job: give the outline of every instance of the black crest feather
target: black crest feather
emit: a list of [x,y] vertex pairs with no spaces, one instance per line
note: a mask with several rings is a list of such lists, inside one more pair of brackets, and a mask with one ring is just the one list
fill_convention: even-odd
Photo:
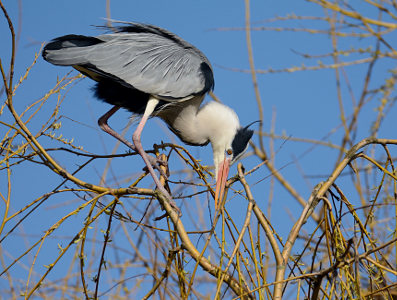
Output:
[[248,146],[249,141],[251,138],[254,132],[254,131],[248,128],[252,124],[248,125],[249,126],[239,128],[233,140],[232,145],[233,156],[233,160],[237,160],[244,152]]

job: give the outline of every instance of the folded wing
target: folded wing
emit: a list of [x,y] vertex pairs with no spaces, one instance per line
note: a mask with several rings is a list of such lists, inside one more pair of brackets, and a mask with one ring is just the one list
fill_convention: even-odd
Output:
[[135,23],[129,23],[130,26],[118,27],[116,32],[93,37],[78,35],[69,35],[58,38],[47,44],[43,51],[43,58],[54,65],[67,65],[72,66],[86,75],[97,81],[104,79],[117,81],[124,85],[161,98],[170,100],[188,98],[195,95],[207,93],[214,86],[213,73],[208,59],[195,47],[173,34],[160,28],[154,26]]

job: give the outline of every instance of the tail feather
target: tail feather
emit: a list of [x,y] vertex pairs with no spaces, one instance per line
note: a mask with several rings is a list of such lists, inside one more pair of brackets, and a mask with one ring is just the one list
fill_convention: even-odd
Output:
[[104,42],[98,38],[79,35],[66,35],[61,37],[60,37],[53,40],[46,45],[43,50],[42,55],[45,60],[55,65],[69,66],[87,63],[86,55],[90,50],[91,47],[95,45]]

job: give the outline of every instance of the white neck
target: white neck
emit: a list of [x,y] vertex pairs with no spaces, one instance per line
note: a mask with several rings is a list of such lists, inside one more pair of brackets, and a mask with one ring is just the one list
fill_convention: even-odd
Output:
[[201,107],[199,107],[204,97],[200,96],[179,104],[173,104],[169,111],[159,115],[169,126],[175,130],[177,135],[185,142],[193,144],[204,144],[210,141],[212,145],[213,150],[215,167],[218,167],[219,163],[224,159],[224,152],[231,147],[232,142],[237,130],[240,126],[238,118],[235,112],[230,108],[218,102],[210,102]]

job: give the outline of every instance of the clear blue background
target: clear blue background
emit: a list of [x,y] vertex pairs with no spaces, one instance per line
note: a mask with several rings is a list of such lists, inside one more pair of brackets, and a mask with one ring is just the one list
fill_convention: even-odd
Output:
[[[251,75],[245,72],[234,72],[230,68],[249,70],[245,31],[245,14],[244,1],[113,1],[111,3],[111,17],[116,20],[133,21],[154,24],[174,32],[194,45],[207,55],[213,66],[215,78],[215,94],[225,103],[237,111],[243,125],[259,119]],[[336,92],[335,72],[328,70],[257,75],[264,109],[264,131],[270,132],[272,113],[276,114],[275,129],[276,133],[298,138],[323,139],[335,128],[335,132],[324,140],[339,144],[343,134]],[[102,32],[92,25],[103,25],[106,14],[105,1],[56,1],[52,0],[32,1],[9,0],[4,3],[19,34],[15,71],[15,83],[30,64],[43,43],[59,36],[72,33],[77,34],[96,35]],[[327,35],[315,35],[303,32],[258,31],[252,31],[253,49],[256,69],[281,69],[294,66],[316,65],[320,59],[306,60],[296,53],[322,54],[331,52],[331,38]],[[74,144],[83,146],[85,150],[96,153],[109,153],[116,142],[97,129],[97,120],[110,106],[95,100],[90,90],[92,83],[89,79],[83,79],[68,93],[59,113],[69,119],[63,118],[61,132],[66,139],[74,138]],[[289,141],[276,140],[276,165],[289,182],[307,199],[313,186],[328,176],[334,167],[337,151],[323,146],[316,146],[313,150],[309,144]],[[322,9],[311,3],[300,1],[251,1],[251,16],[252,26],[286,27],[327,29],[329,24],[312,21],[296,21],[263,23],[264,20],[293,13],[297,15],[323,15]],[[29,244],[64,214],[78,204],[78,200],[56,196],[39,211],[34,213],[7,241],[3,249],[15,257],[23,251],[22,239]],[[31,168],[15,168],[14,175],[12,213],[61,182],[59,177],[51,176],[51,172],[43,167],[31,164]],[[64,76],[71,68],[56,67],[47,63],[40,57],[26,80],[16,93],[14,100],[17,111],[21,112],[28,105],[42,97],[44,93],[54,86],[58,77]],[[302,208],[276,183],[271,220],[277,231],[285,237],[291,228],[290,217],[297,218]],[[149,148],[160,141],[180,143],[159,120],[152,119],[145,128],[142,139],[145,147]],[[115,160],[108,178],[108,182],[116,181],[125,186],[122,180],[132,173],[139,173],[144,164],[138,157]],[[256,174],[247,178],[253,187],[255,199],[265,208],[269,194],[270,174],[263,166]],[[380,99],[376,98],[365,106],[362,112],[356,141],[368,136]],[[345,69],[357,101],[361,91],[367,66],[357,65]],[[7,66],[10,53],[8,26],[2,16],[0,22],[0,33],[1,39],[0,54],[3,64]],[[98,183],[106,160],[85,169],[79,176],[93,183]],[[206,165],[212,165],[211,147],[187,148]],[[391,60],[386,59],[375,66],[379,74],[370,85],[377,86],[384,81]],[[127,125],[130,115],[126,112],[120,112],[109,121],[116,130],[121,131]],[[367,47],[372,41],[352,39],[339,39],[339,48],[346,49],[353,47]],[[380,137],[393,137],[396,124],[395,118],[388,118],[383,125]],[[342,84],[342,94],[347,115],[352,114],[352,104],[347,86]],[[241,198],[229,204],[228,208],[236,214],[245,212],[246,202]],[[59,162],[72,172],[81,161],[70,161],[70,155],[59,155]],[[40,118],[45,118],[51,112],[43,110],[32,122],[32,131],[40,125]],[[242,160],[248,170],[260,162],[252,156]],[[64,235],[73,235],[73,225],[82,226],[78,221],[64,226]],[[56,245],[47,245],[42,253],[56,253]],[[38,265],[51,263],[52,259],[41,256]],[[59,210],[53,207],[68,201],[72,204]],[[346,61],[369,56],[352,55]],[[322,175],[318,177],[303,179],[301,175]],[[26,271],[21,268],[17,276],[26,277]],[[326,64],[332,64],[332,58],[326,58],[321,61]],[[8,283],[2,278],[0,284],[4,289]],[[10,116],[6,113],[0,117],[10,120]],[[20,234],[34,237],[21,239]],[[364,4],[360,4],[364,13],[367,8]],[[258,136],[253,136],[254,143],[258,143]],[[117,152],[124,152],[126,148],[122,147]],[[5,186],[0,186],[1,191],[5,192]],[[268,138],[264,140],[268,150]],[[234,167],[230,175],[237,173]]]

